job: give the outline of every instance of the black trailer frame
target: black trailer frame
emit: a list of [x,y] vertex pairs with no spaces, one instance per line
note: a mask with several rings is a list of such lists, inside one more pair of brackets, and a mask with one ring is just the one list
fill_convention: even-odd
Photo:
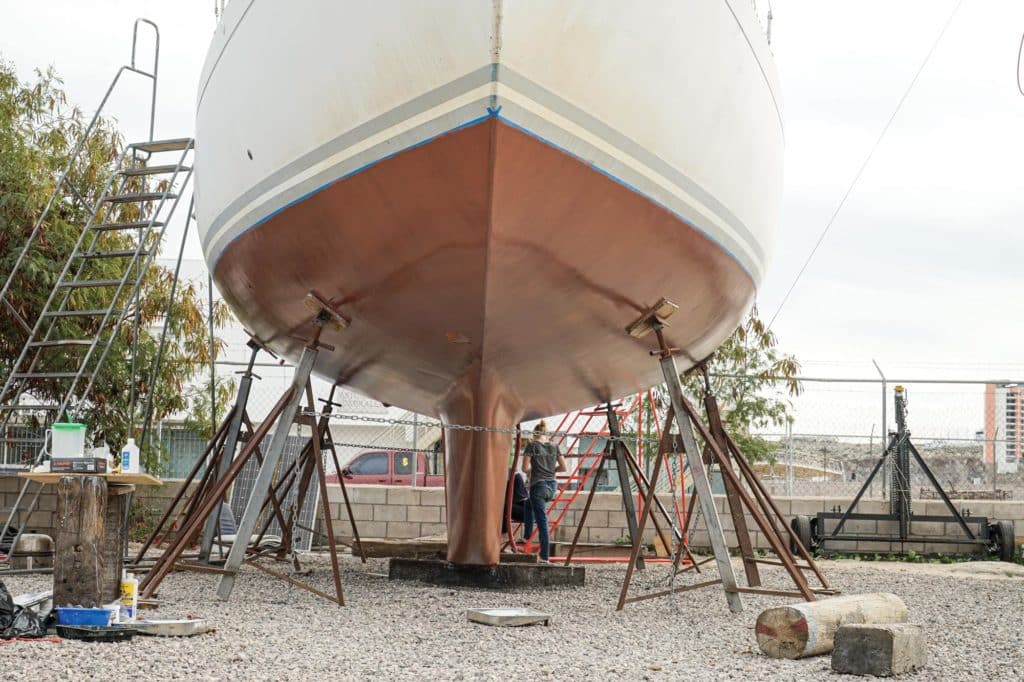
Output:
[[[1005,521],[990,522],[985,516],[971,516],[969,511],[961,511],[956,508],[912,442],[906,422],[906,393],[902,386],[896,386],[895,393],[897,431],[889,433],[889,444],[847,509],[816,513],[814,518],[799,515],[793,518],[792,527],[806,546],[827,551],[849,551],[836,548],[836,543],[865,542],[902,543],[906,542],[969,545],[984,553],[996,554],[1003,560],[1012,561],[1014,557],[1014,533],[1012,523]],[[948,511],[948,515],[915,515],[912,510],[910,470],[911,456],[922,470]],[[887,460],[890,464],[889,499],[889,513],[859,513],[854,510]],[[912,532],[912,523],[953,523],[959,524],[963,536],[952,537],[916,534]],[[897,532],[843,532],[847,523],[852,521],[892,522],[899,525]]]

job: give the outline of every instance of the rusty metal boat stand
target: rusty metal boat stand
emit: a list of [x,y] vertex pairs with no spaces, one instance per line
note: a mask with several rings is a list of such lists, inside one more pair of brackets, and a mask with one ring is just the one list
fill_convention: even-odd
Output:
[[[644,494],[644,502],[633,539],[632,549],[616,608],[620,610],[627,604],[709,586],[722,585],[729,609],[733,612],[742,611],[741,593],[797,597],[812,602],[817,594],[834,592],[806,549],[788,526],[784,516],[722,424],[717,405],[705,373],[705,409],[709,427],[704,424],[696,410],[684,397],[674,356],[680,351],[669,346],[664,335],[667,320],[679,307],[663,298],[626,328],[627,333],[639,340],[654,331],[659,347],[650,354],[658,357],[671,401],[664,423],[660,448],[649,482],[639,488]],[[655,493],[666,453],[676,448],[677,438],[682,445],[693,486],[683,531],[672,535],[675,543],[668,589],[630,596],[630,585],[643,545],[643,534],[655,511],[667,516]],[[677,587],[674,583],[677,576],[691,570],[700,574],[700,562],[693,561],[687,541],[695,504],[699,504],[700,514],[704,518],[719,577]],[[721,473],[743,563],[747,587],[738,586],[722,525],[711,490],[709,471],[716,466]],[[757,568],[758,564],[784,567],[795,585],[795,590],[762,589]],[[775,560],[755,558],[744,514],[749,514],[769,543]],[[797,563],[783,539],[783,532],[787,533],[802,563]],[[811,589],[803,571],[812,571],[822,587]],[[703,455],[698,447],[697,435],[704,443]],[[679,434],[669,435],[674,421]],[[683,557],[691,559],[683,566]]]
[[[326,323],[344,327],[348,322],[313,292],[309,297],[319,310],[312,321],[313,332],[296,367],[292,382],[260,425],[255,428],[245,410],[252,378],[252,360],[243,375],[236,401],[155,530],[135,559],[139,566],[183,499],[204,463],[206,471],[178,521],[179,529],[168,548],[159,556],[139,584],[142,597],[152,597],[165,577],[173,570],[188,570],[221,575],[217,595],[228,600],[242,563],[343,606],[344,599],[324,467],[324,452],[329,451],[336,469],[341,471],[328,422],[333,405],[334,387],[318,417],[309,378],[320,347],[334,350],[318,339]],[[292,537],[310,485],[319,485],[327,546],[331,560],[334,594],[329,594],[286,574],[258,562],[268,556],[284,562],[291,553]],[[212,544],[217,531],[220,507],[236,478],[254,454],[260,469],[223,567],[209,563]],[[278,475],[278,470],[292,423],[311,427],[311,435],[297,459]],[[362,547],[344,481],[338,478],[356,545]],[[261,546],[273,521],[283,530],[280,544]],[[183,561],[183,553],[200,538],[200,562]],[[296,488],[298,502],[286,511],[281,502]],[[260,445],[273,427],[273,435],[266,452],[261,452]],[[308,406],[303,416],[298,413],[304,392]],[[256,342],[252,342],[252,358],[263,348]],[[239,442],[245,443],[235,458],[234,451]],[[291,556],[298,570],[297,557]]]

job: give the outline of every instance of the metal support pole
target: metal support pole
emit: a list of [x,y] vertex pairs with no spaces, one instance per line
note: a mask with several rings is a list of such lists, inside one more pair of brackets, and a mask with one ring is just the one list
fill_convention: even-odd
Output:
[[[218,463],[217,480],[222,479],[230,467],[236,450],[243,420],[246,410],[253,377],[252,368],[260,349],[256,344],[249,344],[252,349],[247,368],[242,376],[228,432],[225,438],[223,454]],[[211,554],[214,538],[220,536],[220,517],[224,500],[219,500],[214,512],[206,520],[201,539],[199,559],[204,562],[208,562]]]
[[416,489],[417,483],[419,458],[423,455],[424,459],[425,469],[424,473],[426,476],[426,456],[419,451],[418,440],[419,431],[418,428],[418,413],[414,413],[413,416],[413,462],[412,466],[411,487]]
[[224,600],[230,597],[238,570],[243,562],[250,538],[256,525],[261,508],[286,444],[291,425],[294,421],[302,397],[303,391],[309,379],[318,352],[315,341],[305,347],[292,380],[291,393],[289,400],[277,421],[273,437],[252,489],[252,493],[238,528],[235,542],[231,546],[224,567],[229,572],[221,577],[217,591],[219,597]]
[[[612,446],[614,454],[619,482],[631,544],[636,544],[639,540],[639,529],[636,509],[630,486],[627,459],[630,455],[625,450],[626,446],[622,440],[618,420],[618,416],[610,401],[606,406],[609,433],[612,437]],[[636,567],[642,569],[644,566],[643,557],[638,555],[636,559]]]
[[[713,497],[707,470],[697,446],[693,431],[685,409],[678,371],[674,357],[670,353],[666,353],[659,359],[665,381],[667,385],[694,486],[694,491],[706,523],[710,543],[712,547],[730,611],[737,614],[743,610],[742,600],[737,590],[737,583],[721,523]],[[657,329],[659,341],[662,341],[661,329]]]

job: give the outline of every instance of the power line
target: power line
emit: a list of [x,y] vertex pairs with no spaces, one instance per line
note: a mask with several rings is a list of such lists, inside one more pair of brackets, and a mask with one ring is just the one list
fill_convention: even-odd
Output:
[[836,208],[825,226],[818,239],[768,324],[768,328],[771,328],[832,226],[879,146],[937,47],[960,7],[962,0],[958,0],[956,4],[921,64],[880,133]]

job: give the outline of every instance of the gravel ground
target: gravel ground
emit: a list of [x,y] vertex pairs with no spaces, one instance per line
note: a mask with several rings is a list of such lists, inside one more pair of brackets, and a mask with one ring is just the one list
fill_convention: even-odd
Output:
[[[142,638],[121,644],[15,642],[0,647],[0,665],[10,679],[265,679],[284,680],[385,678],[390,679],[686,679],[810,680],[839,677],[830,672],[828,655],[799,661],[774,661],[759,654],[752,627],[761,609],[785,603],[786,599],[744,595],[745,612],[731,615],[720,590],[709,588],[631,605],[617,614],[614,607],[624,569],[621,565],[587,567],[587,587],[498,593],[471,589],[455,590],[410,583],[389,583],[385,577],[386,561],[374,559],[364,566],[348,558],[343,576],[348,607],[337,608],[306,592],[247,567],[239,577],[231,602],[219,602],[215,595],[216,576],[176,572],[162,584],[159,617],[171,618],[194,614],[210,618],[217,632],[186,639]],[[952,566],[893,564],[877,569],[870,562],[821,562],[833,584],[847,593],[890,590],[906,600],[911,620],[926,627],[931,662],[914,680],[1024,680],[1024,577],[1005,575],[1017,567],[999,564],[994,570],[967,572]],[[527,606],[554,614],[551,627],[494,628],[466,621],[466,607]],[[49,576],[11,576],[5,581],[14,594],[48,587]],[[321,556],[308,559],[312,584],[329,591],[330,569]],[[640,587],[664,584],[666,567],[654,565],[640,577]],[[766,568],[767,585],[786,587],[780,569]]]

